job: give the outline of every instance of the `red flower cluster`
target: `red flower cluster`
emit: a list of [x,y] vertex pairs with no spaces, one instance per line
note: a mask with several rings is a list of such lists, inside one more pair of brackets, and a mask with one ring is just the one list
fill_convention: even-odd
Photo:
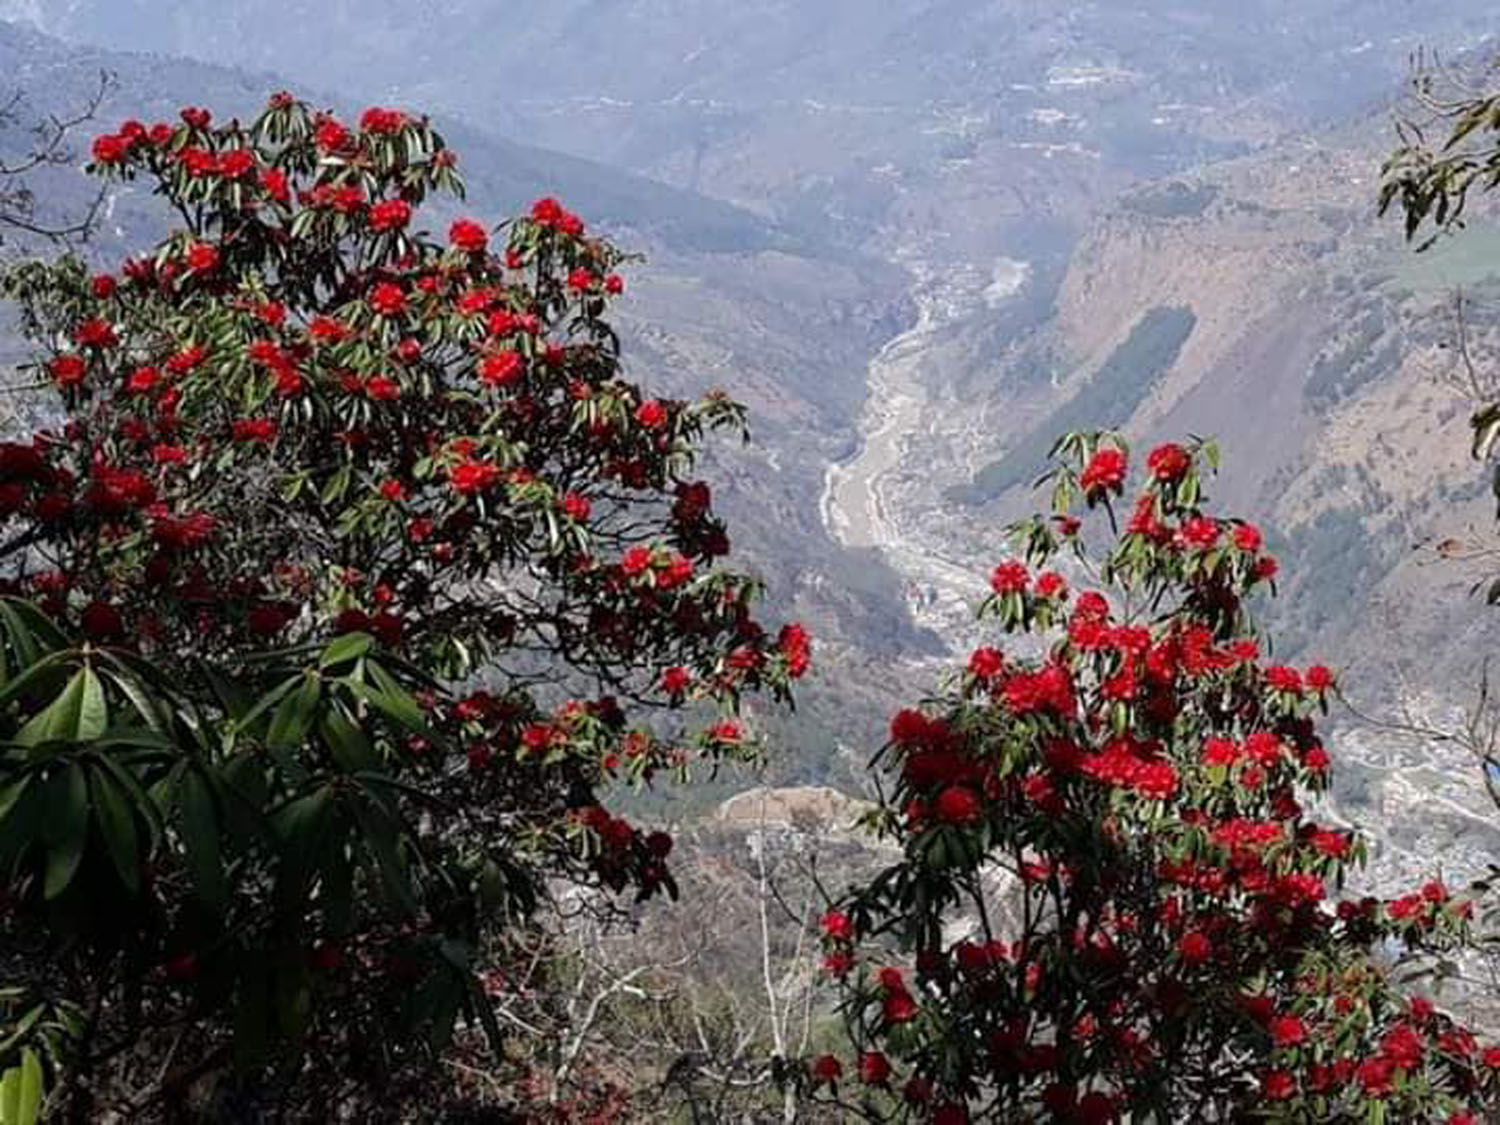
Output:
[[[904,856],[834,913],[879,934],[867,973],[853,925],[824,926],[830,971],[847,985],[852,1038],[862,1052],[880,1049],[882,1081],[902,1071],[928,1113],[964,1121],[972,1103],[1003,1120],[1112,1120],[1133,1110],[1207,1119],[1364,1120],[1367,1102],[1382,1099],[1395,1120],[1447,1120],[1479,1086],[1472,1036],[1426,1006],[1413,1018],[1381,969],[1380,942],[1396,938],[1418,954],[1461,936],[1469,908],[1436,883],[1389,904],[1323,901],[1363,850],[1355,834],[1306,820],[1300,793],[1327,787],[1329,761],[1312,721],[1334,678],[1325,667],[1263,666],[1248,603],[1268,577],[1257,529],[1201,511],[1197,450],[1173,444],[1153,450],[1134,518],[1097,571],[1114,581],[1120,606],[1148,607],[1122,621],[1102,594],[1085,590],[1064,610],[1062,580],[1044,568],[1062,546],[1057,518],[1034,519],[1012,529],[1026,556],[997,566],[981,615],[1027,639],[1005,654],[991,645],[974,649],[954,690],[932,705],[896,713],[884,757],[893,779],[880,822],[891,825]],[[1109,437],[1070,435],[1058,448],[1079,461],[1085,501],[1119,487],[1125,457]],[[915,981],[887,965],[888,942],[914,955]],[[1055,508],[1066,518],[1071,478],[1056,476]],[[946,944],[946,933],[979,927],[985,937]],[[1451,1088],[1453,1098],[1412,1092]]]

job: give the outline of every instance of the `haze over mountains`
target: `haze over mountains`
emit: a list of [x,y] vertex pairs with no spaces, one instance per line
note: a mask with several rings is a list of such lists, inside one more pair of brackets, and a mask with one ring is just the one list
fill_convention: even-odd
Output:
[[[874,744],[883,700],[931,681],[934,655],[966,638],[965,616],[1057,429],[1118,423],[1137,439],[1189,431],[1218,435],[1230,470],[1227,500],[1279,530],[1288,579],[1279,619],[1287,646],[1336,656],[1377,685],[1442,709],[1497,631],[1452,573],[1412,569],[1411,542],[1493,514],[1463,447],[1462,404],[1423,373],[1440,360],[1442,294],[1453,280],[1482,289],[1494,274],[1482,252],[1416,260],[1373,214],[1375,173],[1389,139],[1384,112],[1415,49],[1474,50],[1493,29],[1492,5],[1466,0],[1435,7],[1401,0],[1270,0],[1065,4],[1050,0],[740,0],[434,0],[430,3],[213,0],[0,0],[0,60],[21,84],[49,97],[103,65],[122,75],[110,115],[168,112],[188,101],[247,111],[283,82],[349,105],[388,101],[438,114],[464,157],[473,211],[496,216],[552,191],[650,256],[632,275],[627,313],[633,371],[672,388],[724,384],[751,406],[757,444],[715,462],[738,541],[784,604],[808,617],[827,642],[829,671],[782,776],[837,779]],[[1351,737],[1351,815],[1379,820],[1391,845],[1416,856],[1472,830],[1468,766]],[[149,227],[149,208],[118,199],[112,236],[128,243]],[[1438,789],[1462,807],[1432,816],[1421,795]]]

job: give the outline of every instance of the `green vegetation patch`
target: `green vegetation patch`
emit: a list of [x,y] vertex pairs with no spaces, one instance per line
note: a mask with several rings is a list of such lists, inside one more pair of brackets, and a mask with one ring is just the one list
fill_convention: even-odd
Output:
[[948,498],[954,502],[972,504],[985,502],[1024,482],[1041,471],[1056,435],[1074,430],[1120,427],[1133,415],[1157,379],[1172,368],[1196,325],[1196,314],[1188,307],[1155,306],[1140,318],[1125,341],[1119,345],[1078,393],[1017,442],[1005,455],[982,469],[971,484],[949,489]]

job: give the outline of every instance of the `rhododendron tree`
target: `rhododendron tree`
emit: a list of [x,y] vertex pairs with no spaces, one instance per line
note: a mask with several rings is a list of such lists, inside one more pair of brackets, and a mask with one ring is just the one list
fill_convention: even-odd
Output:
[[277,1063],[327,1110],[345,1083],[388,1078],[440,1051],[458,1023],[503,1037],[473,966],[486,958],[488,987],[504,989],[504,932],[524,923],[554,884],[674,895],[666,834],[642,832],[599,802],[611,778],[642,782],[753,755],[756,741],[735,715],[746,692],[783,697],[809,664],[810,640],[798,625],[768,633],[751,614],[757,583],[716,565],[729,543],[693,461],[707,431],[741,427],[741,409],[720,393],[693,402],[652,395],[625,377],[605,306],[621,289],[622,254],[553,199],[499,229],[463,217],[434,237],[419,212],[430,192],[462,195],[453,153],[425,119],[379,108],[348,125],[280,94],[251,125],[187,108],[177,123],[127,123],[92,146],[96,174],[151,187],[182,223],[156,248],[100,275],[73,257],[15,268],[6,283],[63,406],[64,425],[0,447],[0,500],[9,600],[0,603],[0,872],[8,897],[7,940],[27,943],[9,1050],[45,1035],[65,1084],[98,1085],[149,1047],[172,1047],[166,1082],[114,1111],[137,1117],[234,1057],[251,1068]]
[[843,981],[852,1044],[845,1055],[814,1061],[808,1080],[828,1099],[874,1119],[928,1121],[1458,1121],[1495,1091],[1495,1073],[1470,1032],[1392,983],[1400,958],[1428,956],[1464,939],[1470,910],[1438,881],[1392,902],[1335,899],[1366,846],[1356,833],[1319,822],[1305,807],[1329,786],[1330,760],[1315,723],[1334,684],[1329,670],[1272,664],[1249,611],[1276,571],[1254,526],[1205,509],[1205,472],[1218,458],[1211,445],[1162,445],[1147,456],[1144,484],[1123,524],[1106,536],[1083,522],[1090,510],[1112,509],[1127,484],[1127,447],[1113,435],[1071,434],[1058,443],[1052,513],[1017,526],[1018,558],[999,563],[980,613],[1011,640],[978,649],[940,697],[896,715],[878,764],[890,784],[870,823],[902,849],[901,858],[824,918],[825,970]]

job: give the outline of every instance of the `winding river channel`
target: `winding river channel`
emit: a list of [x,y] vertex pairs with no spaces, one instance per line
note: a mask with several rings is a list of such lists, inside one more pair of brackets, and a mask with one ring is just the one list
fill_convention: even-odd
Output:
[[970,420],[957,417],[935,382],[930,352],[958,322],[1012,297],[1028,279],[1029,267],[1023,262],[1002,258],[988,274],[976,269],[939,269],[909,255],[897,255],[914,277],[912,296],[918,313],[914,324],[882,347],[869,363],[868,396],[859,427],[861,440],[855,456],[827,468],[821,504],[822,518],[833,537],[849,547],[879,549],[908,584],[910,601],[919,621],[951,638],[955,606],[962,621],[983,587],[982,566],[944,557],[939,544],[917,533],[911,517],[922,513],[902,512],[898,492],[932,505],[942,487],[967,477],[966,467],[935,462],[951,445],[941,437],[963,429]]

